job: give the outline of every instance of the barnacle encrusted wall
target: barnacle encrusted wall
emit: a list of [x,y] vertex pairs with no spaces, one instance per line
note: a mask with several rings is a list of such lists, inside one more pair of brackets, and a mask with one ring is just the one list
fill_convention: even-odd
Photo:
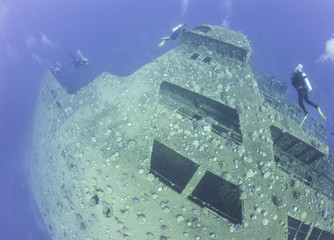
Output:
[[[286,131],[297,126],[269,106],[265,106],[249,63],[251,52],[249,43],[244,35],[212,25],[202,25],[182,34],[179,46],[146,65],[128,77],[119,77],[104,73],[74,95],[68,94],[49,73],[45,74],[37,107],[34,144],[34,161],[31,165],[31,180],[35,195],[51,235],[55,239],[281,239],[286,238],[289,228],[288,215],[313,226],[329,231],[333,229],[333,217],[328,210],[325,218],[323,212],[327,209],[334,209],[332,200],[297,180],[293,179],[276,165],[272,134],[273,125]],[[292,134],[306,142],[312,141],[296,129]],[[326,154],[324,145],[318,144],[317,153]]]

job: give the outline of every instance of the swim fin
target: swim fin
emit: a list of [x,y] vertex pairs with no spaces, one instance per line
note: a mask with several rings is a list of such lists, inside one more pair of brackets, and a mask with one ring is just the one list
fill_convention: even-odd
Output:
[[324,118],[326,121],[327,119],[321,111],[320,107],[317,107],[318,111],[322,118]]
[[162,47],[163,46],[166,41],[166,40],[163,41],[157,46]]
[[303,124],[306,119],[307,119],[308,115],[309,114],[306,114],[301,123],[299,127],[302,127]]
[[160,39],[164,39],[163,40],[159,45],[159,47],[162,47],[166,41],[170,39],[170,37],[164,37]]

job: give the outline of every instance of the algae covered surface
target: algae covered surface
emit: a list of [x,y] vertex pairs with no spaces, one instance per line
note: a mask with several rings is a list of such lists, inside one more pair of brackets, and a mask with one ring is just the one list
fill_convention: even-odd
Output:
[[[291,133],[310,144],[311,138],[306,132],[297,130],[297,124],[270,106],[265,104],[249,62],[251,49],[245,35],[210,25],[201,25],[181,37],[179,46],[144,66],[128,77],[118,77],[105,72],[75,94],[68,94],[49,72],[45,73],[36,112],[34,139],[34,162],[30,170],[34,193],[47,226],[53,239],[262,239],[288,239],[288,215],[331,232],[333,216],[329,213],[324,216],[324,212],[334,208],[330,199],[280,170],[275,162],[272,134],[272,126]],[[316,146],[320,153],[327,154],[328,149],[320,141]]]

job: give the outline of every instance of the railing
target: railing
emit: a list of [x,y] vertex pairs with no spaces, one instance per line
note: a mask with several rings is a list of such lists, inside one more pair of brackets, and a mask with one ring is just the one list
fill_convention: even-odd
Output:
[[[324,166],[310,166],[302,163],[290,155],[282,151],[277,148],[274,148],[275,154],[280,161],[276,161],[276,165],[283,171],[287,173],[289,176],[294,178],[302,182],[306,185],[309,186],[316,191],[322,192],[321,193],[334,201],[334,175],[330,171],[328,175],[324,170]],[[334,166],[327,166],[328,169],[334,169]]]
[[[300,108],[297,106],[288,104],[285,100],[281,100],[274,97],[263,91],[261,91],[262,95],[264,96],[265,102],[271,106],[273,108],[280,112],[284,115],[288,117],[299,125],[302,121],[304,117],[304,115]],[[308,117],[303,124],[302,127],[304,129],[322,142],[325,143],[327,139],[327,131],[324,125],[316,120],[310,116],[308,116]]]

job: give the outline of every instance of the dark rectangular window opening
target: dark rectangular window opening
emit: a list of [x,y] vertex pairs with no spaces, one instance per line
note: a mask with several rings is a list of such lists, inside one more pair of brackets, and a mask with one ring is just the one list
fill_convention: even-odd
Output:
[[210,57],[206,57],[201,61],[205,63],[210,63],[212,58]]
[[270,128],[276,165],[283,171],[302,182],[307,186],[312,188],[317,191],[321,190],[324,195],[334,200],[333,192],[334,190],[334,178],[327,172],[331,165],[327,169],[327,163],[324,162],[325,154],[320,151],[316,148],[277,127],[272,125]]
[[334,238],[334,234],[331,233],[327,231],[322,230],[316,227],[315,226],[312,230],[312,231],[308,239],[309,240],[333,240]]
[[242,224],[242,201],[240,200],[241,190],[235,185],[219,177],[208,171],[207,171],[196,187],[192,193],[188,198],[197,204],[202,207],[206,207],[214,212],[220,216],[226,219],[235,224]]
[[333,240],[334,238],[334,234],[331,233],[326,231],[322,230],[321,234],[319,238],[321,240]]
[[295,159],[299,160],[299,161],[309,165],[314,162],[319,160],[325,155],[312,146],[286,132],[284,132],[280,129],[272,125],[270,128],[274,147],[278,149],[278,150],[287,154]]
[[288,240],[304,240],[307,235],[310,226],[305,224],[299,220],[292,217],[288,216]]
[[318,238],[320,235],[322,231],[322,230],[316,227],[313,227],[312,231],[308,239],[309,240],[318,240],[322,238]]
[[303,223],[300,227],[298,232],[296,236],[297,239],[305,239],[310,228],[310,225],[305,224]]
[[201,54],[195,53],[190,57],[190,58],[194,60],[196,60],[200,55]]
[[214,119],[218,124],[212,124],[212,131],[222,137],[228,138],[238,144],[242,143],[242,133],[241,135],[239,116],[236,110],[216,101],[194,92],[188,90],[171,83],[165,81],[160,84],[160,96],[159,103],[177,112],[193,121],[194,120],[204,119],[207,117]]
[[181,193],[188,183],[196,171],[199,165],[178,153],[156,140],[154,140],[153,149],[151,157],[151,161],[150,172],[162,182],[177,192]]
[[[310,225],[308,225],[292,217],[288,216],[288,240],[304,240],[310,230]],[[330,240],[334,239],[334,235],[329,232],[320,229],[314,226],[309,237],[308,236],[308,240]]]

